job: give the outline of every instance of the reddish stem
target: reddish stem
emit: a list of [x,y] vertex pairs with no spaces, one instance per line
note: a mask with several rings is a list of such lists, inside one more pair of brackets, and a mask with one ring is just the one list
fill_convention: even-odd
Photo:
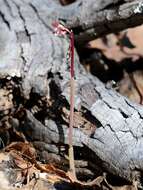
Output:
[[70,33],[70,46],[71,60],[71,78],[74,77],[74,35],[72,31]]
[[74,163],[74,154],[72,140],[73,142],[73,133],[74,117],[74,89],[75,91],[74,84],[74,33],[70,30],[61,24],[58,23],[58,22],[54,22],[53,25],[55,29],[56,34],[61,35],[65,35],[67,32],[70,36],[70,56],[71,60],[70,69],[70,114],[69,131],[69,161],[70,169],[74,178],[75,179],[76,179],[76,175]]

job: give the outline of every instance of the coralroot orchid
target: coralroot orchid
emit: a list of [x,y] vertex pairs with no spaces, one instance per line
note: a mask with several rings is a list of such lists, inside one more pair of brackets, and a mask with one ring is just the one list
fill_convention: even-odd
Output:
[[54,33],[57,35],[62,36],[66,35],[68,32],[70,34],[72,32],[60,23],[58,22],[53,22],[52,25],[54,29]]
[[74,115],[74,35],[72,31],[73,30],[70,30],[63,25],[58,22],[55,22],[52,24],[54,29],[55,34],[61,36],[66,36],[64,35],[69,34],[70,36],[70,61],[71,59],[70,68],[70,114],[69,131],[69,162],[70,170],[75,180],[76,178],[75,168],[74,161],[74,154],[72,141],[73,135],[73,131]]

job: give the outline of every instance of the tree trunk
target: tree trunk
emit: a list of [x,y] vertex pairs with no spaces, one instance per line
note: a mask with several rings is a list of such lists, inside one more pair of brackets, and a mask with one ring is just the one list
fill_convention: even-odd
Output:
[[[4,126],[2,122],[8,119],[13,128],[24,131],[26,138],[34,143],[41,143],[42,150],[57,153],[60,145],[66,145],[67,143],[69,108],[69,81],[70,77],[69,66],[66,60],[66,56],[69,46],[68,38],[61,38],[53,34],[52,22],[59,19],[64,20],[65,24],[75,32],[77,46],[82,45],[90,40],[102,35],[115,31],[119,31],[123,29],[141,24],[143,21],[143,0],[126,1],[118,0],[108,0],[104,1],[100,0],[89,0],[78,0],[70,5],[63,6],[56,0],[0,0],[0,56],[1,104],[1,127]],[[92,157],[86,159],[90,161],[93,160],[92,165],[98,165],[103,168],[112,173],[120,176],[130,181],[134,170],[143,171],[143,139],[142,135],[143,131],[143,107],[130,101],[113,90],[107,87],[95,77],[85,71],[79,61],[77,53],[75,51],[75,76],[76,80],[75,115],[79,119],[75,119],[74,137],[73,141],[74,147],[82,147],[92,154]],[[7,104],[2,104],[7,100]],[[21,110],[25,110],[24,115]]]

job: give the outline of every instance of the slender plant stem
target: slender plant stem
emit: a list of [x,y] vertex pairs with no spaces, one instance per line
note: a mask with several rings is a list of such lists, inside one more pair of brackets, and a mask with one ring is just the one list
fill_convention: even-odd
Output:
[[70,67],[71,65],[70,72],[71,77],[70,80],[70,114],[69,131],[69,159],[70,171],[71,171],[74,178],[76,178],[75,166],[74,162],[74,158],[73,141],[73,133],[74,117],[74,101],[75,91],[75,87],[74,82],[75,84],[74,75],[74,35],[72,31],[70,33],[70,53],[71,63]]
[[68,133],[69,141],[69,164],[70,170],[75,181],[76,177],[75,166],[74,162],[74,158],[73,141],[73,134],[74,116],[74,101],[75,91],[75,87],[74,82],[75,84],[74,75],[74,33],[63,25],[57,22],[55,22],[51,25],[53,25],[56,34],[59,35],[63,36],[68,33],[70,36],[70,61],[71,59],[70,68],[70,113],[69,130],[69,135]]
[[73,143],[73,132],[74,116],[74,81],[75,83],[73,76],[70,81],[70,86],[71,84],[70,89],[70,115],[69,130],[69,136],[68,134],[69,138],[69,162],[70,170],[75,178],[76,175],[74,161],[74,156],[73,145],[72,141]]
[[70,33],[70,47],[71,61],[71,67],[70,71],[71,75],[71,78],[74,78],[74,35],[72,31]]

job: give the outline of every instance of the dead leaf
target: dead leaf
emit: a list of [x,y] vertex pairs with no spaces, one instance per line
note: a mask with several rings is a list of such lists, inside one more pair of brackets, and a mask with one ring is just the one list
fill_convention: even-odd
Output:
[[87,187],[96,186],[100,187],[102,182],[103,182],[104,179],[103,176],[100,176],[93,180],[89,182],[84,182],[80,181],[74,176],[73,176],[72,172],[68,171],[70,172],[67,172],[67,175],[71,182],[72,183],[83,187]]
[[36,151],[33,146],[29,143],[27,142],[28,143],[24,142],[14,142],[12,143],[5,148],[6,151],[10,151],[13,150],[17,151],[22,155],[20,156],[24,156],[30,159],[36,159]]
[[131,76],[130,78],[130,74],[126,73],[124,73],[124,76],[122,80],[118,83],[119,89],[118,89],[121,94],[138,103],[141,103],[142,99],[139,94],[138,91],[135,86],[134,82],[135,82],[137,87],[138,87],[139,90],[141,95],[143,96],[143,82],[142,84],[143,78],[143,71],[135,71],[135,72],[131,74],[134,76],[134,80],[135,80],[133,83]]
[[103,54],[109,59],[115,60],[115,61],[119,62],[126,58],[132,58],[133,61],[138,59],[143,56],[143,36],[142,38],[143,30],[143,25],[137,27],[125,30],[117,34],[110,34],[103,38],[99,38],[89,43],[89,47],[92,48],[96,48],[102,51]]

